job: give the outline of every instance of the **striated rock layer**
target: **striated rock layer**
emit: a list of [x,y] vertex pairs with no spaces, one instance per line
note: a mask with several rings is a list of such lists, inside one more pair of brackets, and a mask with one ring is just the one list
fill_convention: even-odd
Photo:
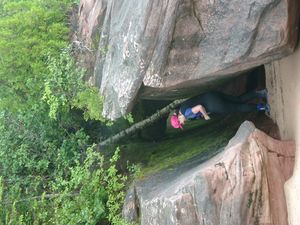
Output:
[[246,121],[240,127],[237,133],[222,152],[201,164],[195,165],[195,160],[192,164],[170,171],[164,171],[143,181],[137,182],[128,193],[123,211],[125,218],[132,221],[140,219],[142,225],[198,225],[254,225],[258,224],[265,225],[287,225],[287,213],[283,187],[284,182],[291,176],[294,160],[295,143],[291,141],[277,141],[254,127],[251,122]]
[[199,87],[208,86],[218,80],[284,56],[293,51],[297,38],[298,7],[299,2],[295,0],[253,0],[249,1],[237,0],[208,1],[198,0],[145,0],[141,1],[125,0],[120,1],[112,0],[81,0],[79,15],[79,33],[86,46],[91,46],[92,38],[99,42],[98,50],[94,52],[97,56],[93,80],[105,98],[104,115],[113,119],[128,112],[137,96],[150,99],[172,99],[185,96],[189,96],[199,91]]

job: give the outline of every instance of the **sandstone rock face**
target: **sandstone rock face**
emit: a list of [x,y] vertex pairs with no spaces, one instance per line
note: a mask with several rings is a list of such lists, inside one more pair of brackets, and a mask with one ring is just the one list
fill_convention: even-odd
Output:
[[171,171],[163,171],[143,181],[137,182],[128,193],[123,212],[125,218],[132,221],[137,220],[138,214],[142,225],[216,225],[253,225],[257,224],[270,225],[287,225],[287,213],[283,187],[284,182],[290,177],[293,166],[295,146],[293,141],[277,141],[254,127],[252,123],[247,121],[242,124],[237,133],[222,152],[201,164],[196,164],[195,160],[186,165]]
[[102,21],[105,16],[105,12],[107,4],[107,0],[99,0],[101,1],[93,0],[84,0],[80,2],[79,9],[79,13],[78,30],[81,41],[83,41],[89,47],[91,47],[92,40],[92,36],[96,34],[97,33],[96,29],[102,26],[103,21]]
[[[203,86],[211,85],[215,80],[226,77],[284,56],[291,52],[295,45],[297,37],[295,30],[298,21],[297,0],[253,0],[249,1],[237,0],[175,0],[171,1],[159,0],[145,0],[141,1],[125,0],[121,1],[91,0],[81,0],[80,13],[80,31],[88,42],[93,32],[99,32],[100,40],[94,74],[94,81],[105,98],[104,115],[112,119],[116,118],[130,110],[133,103],[137,97],[157,99],[172,99],[190,95],[198,91]],[[97,24],[102,26],[97,30],[93,27]]]
[[283,59],[273,62],[268,65],[265,65],[266,69],[266,84],[269,94],[269,102],[271,106],[271,117],[278,125],[280,133],[280,137],[283,139],[294,139],[296,143],[296,150],[295,163],[293,175],[285,184],[285,191],[287,200],[289,220],[289,225],[298,225],[300,220],[300,142],[300,107],[299,103],[300,99],[300,48],[298,47],[295,53]]

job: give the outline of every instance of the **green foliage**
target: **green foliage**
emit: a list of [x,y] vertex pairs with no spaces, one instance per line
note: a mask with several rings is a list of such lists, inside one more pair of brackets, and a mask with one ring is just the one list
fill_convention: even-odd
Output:
[[[87,138],[83,131],[79,129],[70,134],[68,131],[74,124],[70,124],[66,121],[58,121],[54,122],[48,119],[46,106],[37,106],[31,109],[31,113],[18,114],[16,118],[14,114],[8,113],[0,113],[0,118],[3,123],[0,129],[3,134],[0,138],[0,155],[1,153],[0,166],[1,170],[4,175],[13,179],[22,176],[30,180],[33,174],[40,174],[40,176],[47,176],[49,172],[53,172],[56,176],[56,170],[60,170],[61,167],[70,166],[74,164],[74,160],[78,160],[80,157],[80,151],[87,143]],[[52,171],[48,171],[50,167]]]
[[127,168],[129,172],[134,178],[138,178],[141,174],[142,165],[140,164],[130,164],[128,160],[127,162]]
[[109,212],[108,219],[112,224],[119,225],[124,225],[125,223],[126,222],[122,219],[121,214],[122,205],[125,195],[124,190],[127,177],[120,174],[118,174],[118,170],[116,168],[116,164],[119,158],[119,154],[120,150],[118,147],[116,151],[110,161],[111,164],[107,171],[107,175],[105,176],[105,180],[107,184],[108,201],[106,202]]
[[[55,205],[61,205],[61,207],[56,209],[55,218],[55,224],[95,224],[100,222],[104,222],[103,219],[106,218],[114,225],[123,225],[128,224],[121,216],[121,210],[125,194],[124,190],[127,177],[119,173],[116,167],[117,162],[119,159],[120,150],[118,148],[110,160],[110,166],[105,170],[103,165],[104,159],[100,153],[93,150],[93,146],[86,150],[87,155],[82,165],[79,163],[71,169],[71,174],[70,179],[60,182],[64,184],[63,191],[64,194],[55,200]],[[69,193],[73,193],[77,190],[78,195],[70,197]]]
[[2,201],[3,189],[3,179],[1,175],[0,177],[0,201]]
[[16,0],[6,1],[1,0],[0,5],[0,69],[0,79],[1,89],[0,108],[8,108],[12,110],[19,111],[21,106],[25,109],[31,101],[40,95],[43,82],[48,71],[46,65],[48,55],[55,56],[59,53],[61,49],[67,47],[67,42],[69,30],[66,24],[67,22],[65,14],[70,8],[71,1],[67,0],[47,0],[43,1],[37,0],[26,0],[20,1]]
[[88,86],[83,79],[85,71],[77,68],[68,45],[69,30],[66,16],[75,0],[0,0],[0,133],[0,224],[123,224],[120,214],[120,209],[124,196],[126,178],[117,171],[116,167],[119,151],[117,151],[109,165],[104,166],[104,157],[99,153],[94,151],[92,139],[97,140],[102,133],[97,133],[96,137],[89,137],[89,123],[85,120],[92,120],[105,121],[101,115],[103,99],[99,95],[96,89]]
[[127,114],[125,117],[124,115],[124,119],[125,119],[130,123],[128,124],[133,124],[134,123],[134,119],[131,113]]
[[76,68],[74,60],[70,57],[70,51],[67,49],[60,54],[58,58],[49,57],[48,62],[48,67],[49,73],[45,80],[45,86],[44,93],[42,99],[50,106],[50,110],[49,114],[50,118],[56,119],[59,109],[63,111],[68,112],[71,108],[70,104],[77,94],[78,92],[83,90],[84,86],[83,78],[84,74],[83,70]]
[[107,197],[107,193],[104,181],[105,172],[103,165],[104,158],[98,153],[93,151],[93,147],[87,148],[87,156],[82,164],[78,162],[71,170],[71,175],[69,179],[62,180],[58,179],[56,180],[59,185],[58,189],[62,189],[61,195],[54,201],[54,205],[60,206],[62,207],[56,207],[53,223],[56,224],[95,224],[105,219],[107,212],[106,206],[105,205]]
[[84,111],[83,115],[85,120],[96,120],[104,122],[106,121],[102,115],[101,114],[103,107],[103,99],[99,94],[99,92],[97,88],[93,87],[89,87],[84,90],[78,93],[72,102],[72,106],[83,110]]
[[58,109],[68,112],[72,108],[78,108],[83,110],[84,119],[86,120],[91,119],[100,121],[105,122],[105,119],[101,116],[103,101],[96,88],[90,86],[85,83],[83,79],[84,75],[84,70],[76,67],[75,61],[71,56],[70,48],[66,50],[62,52],[58,58],[49,57],[48,64],[49,75],[45,78],[45,86],[44,93],[42,99],[47,102],[50,108],[49,114],[50,118],[57,119]]
[[[43,159],[47,161],[48,170],[39,170],[38,167],[34,167],[26,173],[21,170],[22,176],[16,173],[25,165],[29,165],[33,166],[33,162],[37,163],[42,161],[40,160],[35,161],[29,158],[25,151],[19,159],[24,163],[10,172],[11,173],[15,172],[11,178],[10,174],[5,173],[3,177],[7,180],[7,184],[0,186],[0,193],[4,191],[4,198],[0,202],[2,205],[0,212],[0,222],[7,224],[95,224],[99,223],[104,224],[108,219],[113,225],[126,224],[121,217],[121,208],[123,203],[125,192],[125,184],[127,177],[120,174],[116,168],[116,164],[119,158],[119,148],[115,153],[110,162],[109,168],[105,169],[103,156],[98,152],[94,151],[94,147],[88,147],[80,154],[70,154],[69,147],[74,151],[87,141],[86,137],[79,131],[68,141],[64,140],[55,155],[51,153],[52,157],[42,155]],[[36,154],[31,157],[36,158]],[[1,165],[5,162],[2,160]],[[35,175],[28,175],[31,173]]]

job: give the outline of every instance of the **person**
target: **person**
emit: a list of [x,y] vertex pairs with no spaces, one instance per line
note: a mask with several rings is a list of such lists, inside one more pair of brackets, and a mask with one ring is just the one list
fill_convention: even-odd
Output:
[[262,103],[256,104],[247,102],[254,99],[266,99],[267,95],[266,89],[258,91],[252,91],[239,96],[234,96],[215,91],[204,93],[198,96],[189,99],[182,103],[179,109],[175,110],[175,111],[171,117],[170,121],[173,128],[183,128],[183,126],[187,120],[193,120],[202,118],[206,120],[210,119],[209,113],[224,114],[236,112],[246,112],[263,111],[270,112],[270,106],[266,103]]

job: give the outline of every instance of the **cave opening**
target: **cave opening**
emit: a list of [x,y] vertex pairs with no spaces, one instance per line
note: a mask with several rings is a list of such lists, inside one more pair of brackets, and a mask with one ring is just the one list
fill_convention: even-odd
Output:
[[246,72],[244,72],[227,80],[222,84],[221,85],[214,88],[214,90],[234,95],[239,95],[243,93],[248,91],[265,89],[266,85],[266,80],[265,69],[264,64],[260,66],[256,67]]
[[[217,91],[226,94],[236,96],[242,95],[244,93],[255,90],[262,90],[266,88],[266,78],[264,65],[261,65],[245,72],[242,72],[237,75],[234,75],[221,81],[214,85],[209,85],[209,87],[204,88],[200,87],[198,91],[199,93],[193,94],[196,95],[204,91]],[[134,117],[136,121],[140,121],[148,117],[159,110],[166,106],[172,102],[172,100],[167,100],[163,99],[159,100],[155,99],[144,99],[140,98],[132,111]],[[138,134],[139,138],[146,140],[157,141],[165,138],[166,131],[170,126],[169,122],[171,113],[163,117],[151,125],[141,130]]]

